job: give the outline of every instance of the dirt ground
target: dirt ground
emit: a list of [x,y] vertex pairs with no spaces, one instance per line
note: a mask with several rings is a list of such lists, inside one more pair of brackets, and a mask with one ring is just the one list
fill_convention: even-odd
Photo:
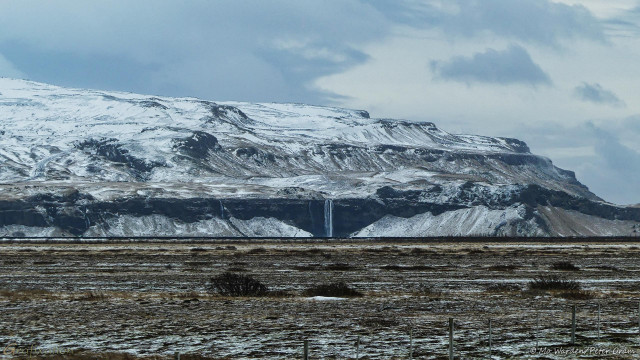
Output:
[[[310,359],[448,359],[448,318],[454,318],[454,354],[456,359],[489,358],[489,318],[492,323],[491,351],[493,359],[640,359],[640,245],[633,243],[526,243],[520,242],[446,243],[338,241],[332,243],[271,241],[254,244],[245,242],[185,243],[126,243],[104,244],[3,243],[0,248],[0,358],[69,359],[173,359],[176,352],[184,359],[302,359],[304,339],[309,341]],[[226,271],[251,276],[269,287],[270,294],[258,297],[223,297],[210,290],[210,278]],[[314,285],[342,282],[363,293],[363,297],[345,298],[303,296],[303,292]],[[531,290],[529,282],[539,275],[553,275],[577,281],[582,290]],[[576,344],[571,346],[571,306],[576,305]],[[600,334],[598,339],[598,305],[600,309]]]

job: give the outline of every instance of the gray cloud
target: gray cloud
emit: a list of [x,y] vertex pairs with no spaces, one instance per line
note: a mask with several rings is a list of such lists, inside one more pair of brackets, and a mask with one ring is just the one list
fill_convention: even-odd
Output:
[[619,129],[626,132],[627,134],[630,130],[636,132],[639,137],[640,135],[640,115],[633,115],[624,119],[621,124],[622,124],[622,129]]
[[606,104],[616,106],[624,106],[624,102],[623,102],[611,91],[604,89],[600,84],[596,83],[590,84],[585,82],[581,85],[576,87],[574,91],[575,96],[584,101],[596,103],[601,104]]
[[640,115],[623,119],[610,119],[602,125],[596,125],[590,121],[576,126],[566,126],[559,124],[548,123],[544,124],[534,124],[519,130],[521,139],[526,141],[534,153],[542,152],[553,159],[555,164],[559,167],[575,171],[577,179],[584,184],[588,185],[591,191],[605,200],[619,204],[625,204],[638,203],[640,198],[640,189],[635,182],[630,180],[640,177],[640,152],[625,145],[617,135],[623,128],[628,140],[640,135]]
[[373,0],[372,4],[380,9],[392,20],[424,27],[439,27],[448,35],[471,37],[487,32],[503,37],[523,41],[532,42],[548,46],[557,46],[560,40],[565,39],[582,38],[605,42],[605,36],[601,22],[585,7],[578,5],[571,6],[547,0],[452,0],[445,2],[433,0],[412,0],[399,3],[394,0]]
[[630,10],[623,12],[615,17],[604,20],[604,23],[607,28],[608,32],[614,36],[631,37],[637,37],[640,32],[640,4]]
[[599,127],[589,122],[586,127],[591,130],[594,135],[596,152],[605,162],[609,168],[619,172],[628,172],[636,174],[640,174],[640,153],[637,152],[620,143],[620,140],[614,134]]
[[310,87],[311,79],[338,72],[368,59],[356,47],[384,36],[392,24],[379,11],[360,0],[297,1],[285,0],[262,1],[240,0],[224,0],[218,1],[196,0],[187,2],[146,0],[131,1],[117,0],[105,2],[23,0],[0,2],[0,51],[33,80],[72,86],[93,87],[181,96],[194,96],[222,100],[324,102],[327,95]]
[[433,0],[336,0],[314,1],[278,0],[267,1],[235,0],[196,0],[187,2],[147,0],[130,1],[118,0],[102,2],[63,0],[54,2],[43,0],[0,1],[0,51],[25,74],[32,79],[61,85],[122,90],[169,95],[254,101],[288,101],[326,103],[335,96],[318,91],[311,84],[319,77],[344,71],[367,60],[367,56],[358,50],[365,44],[381,39],[390,34],[394,24],[422,27],[435,27],[452,36],[472,37],[486,32],[502,37],[554,46],[562,39],[571,38],[603,39],[598,21],[583,7],[563,5],[546,0],[454,0],[445,2]]
[[488,83],[506,85],[512,84],[545,85],[550,85],[551,81],[549,77],[531,58],[525,49],[517,45],[511,45],[506,49],[500,51],[488,48],[485,52],[475,54],[471,57],[457,56],[447,61],[431,61],[430,66],[437,78],[468,83]]
[[13,64],[8,60],[0,53],[0,77],[5,77],[20,78],[24,77],[24,74],[16,68],[14,64]]
[[595,141],[595,149],[600,162],[595,164],[601,164],[590,177],[595,178],[594,182],[599,186],[604,187],[612,200],[621,204],[628,204],[637,201],[640,192],[635,181],[630,180],[640,178],[640,153],[628,147],[621,143],[617,136],[610,132],[590,124],[588,126],[594,134]]

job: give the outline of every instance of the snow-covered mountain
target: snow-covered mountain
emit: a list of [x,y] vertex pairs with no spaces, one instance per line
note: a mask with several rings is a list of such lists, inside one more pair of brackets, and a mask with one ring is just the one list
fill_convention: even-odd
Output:
[[297,104],[214,102],[191,98],[173,98],[104,91],[69,89],[28,81],[0,78],[0,235],[85,236],[141,236],[164,235],[205,236],[377,236],[506,235],[632,235],[640,218],[640,209],[606,204],[575,179],[574,173],[555,167],[549,159],[531,154],[526,144],[516,139],[450,134],[430,123],[387,119],[370,119],[368,112]]

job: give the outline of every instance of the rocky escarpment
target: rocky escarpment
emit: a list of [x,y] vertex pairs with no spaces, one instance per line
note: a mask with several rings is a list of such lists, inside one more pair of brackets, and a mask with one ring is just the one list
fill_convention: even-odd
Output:
[[0,79],[0,236],[164,236],[406,236],[483,235],[631,235],[637,229],[638,209],[605,203],[577,180],[573,172],[557,168],[549,159],[531,153],[527,145],[518,139],[446,133],[430,122],[371,118],[366,111],[292,104],[221,103],[190,98],[175,98],[64,88],[20,80]]
[[[169,223],[198,224],[209,232],[182,234],[167,232],[163,236],[247,236],[235,223],[259,218],[271,223],[272,229],[265,230],[264,236],[278,236],[279,224],[301,230],[300,234],[319,237],[334,236],[342,237],[357,236],[362,230],[386,217],[409,219],[422,214],[438,217],[443,214],[468,209],[481,208],[490,213],[500,212],[502,218],[487,227],[486,233],[473,235],[552,236],[560,235],[554,225],[539,208],[544,207],[572,211],[610,221],[628,223],[628,235],[632,235],[636,222],[640,222],[640,208],[622,208],[569,195],[563,192],[548,190],[535,185],[504,188],[478,185],[468,182],[454,191],[437,185],[425,190],[401,191],[388,186],[378,189],[375,195],[365,198],[348,198],[332,199],[288,197],[263,199],[219,198],[158,198],[137,196],[104,202],[72,190],[63,195],[41,194],[14,201],[0,201],[0,229],[5,228],[5,236],[37,235],[58,236],[92,236],[99,235],[122,236],[121,229],[112,229],[124,215],[128,218],[128,231],[132,234],[145,234],[146,220],[153,216],[156,221]],[[519,209],[516,217],[507,217],[508,209]],[[452,232],[443,235],[458,235]]]

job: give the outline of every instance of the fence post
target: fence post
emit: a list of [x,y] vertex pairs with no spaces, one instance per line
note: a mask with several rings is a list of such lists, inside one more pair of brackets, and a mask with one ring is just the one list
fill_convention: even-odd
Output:
[[598,342],[600,340],[601,322],[600,318],[601,312],[601,306],[599,302],[597,305],[597,338]]
[[490,318],[488,322],[489,328],[489,359],[491,359],[492,353],[492,322]]
[[181,357],[179,352],[175,352],[174,357],[175,360],[180,360],[180,356]]
[[453,318],[449,318],[449,360],[453,360],[454,358],[454,347],[453,340],[454,324],[454,320]]
[[638,330],[640,334],[640,301],[638,304],[638,324],[639,328]]
[[410,330],[410,341],[409,348],[410,346],[409,353],[409,359],[412,360],[413,358],[413,327],[411,327]]
[[535,337],[536,343],[535,347],[538,348],[539,346],[539,336],[540,328],[539,330],[540,324],[540,317],[539,310],[537,310],[536,313],[536,324]]
[[359,360],[359,356],[360,342],[360,335],[357,336],[356,347],[356,360]]
[[576,305],[572,305],[572,318],[571,337],[571,344],[574,345],[575,345],[575,341],[576,321]]
[[308,340],[304,340],[304,347],[303,360],[309,360],[309,344]]

